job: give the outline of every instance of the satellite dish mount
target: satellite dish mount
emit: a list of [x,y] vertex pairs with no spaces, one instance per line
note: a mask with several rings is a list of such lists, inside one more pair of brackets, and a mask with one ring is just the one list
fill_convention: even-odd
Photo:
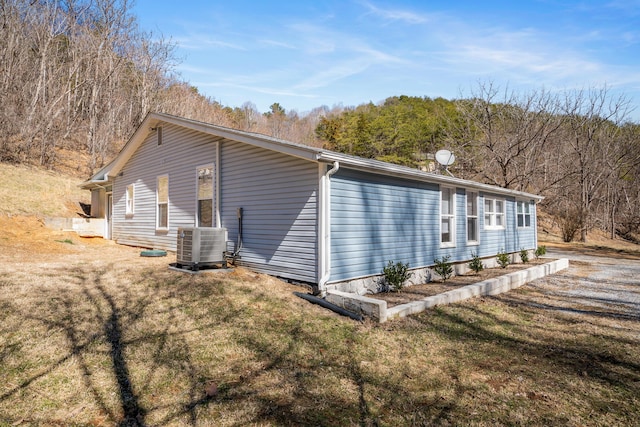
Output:
[[436,152],[435,157],[436,161],[441,165],[441,168],[451,176],[453,176],[447,168],[455,162],[455,156],[450,150],[443,149]]

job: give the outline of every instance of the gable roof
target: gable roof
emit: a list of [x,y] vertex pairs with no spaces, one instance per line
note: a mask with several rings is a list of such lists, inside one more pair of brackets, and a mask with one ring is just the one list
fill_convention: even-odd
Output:
[[304,145],[256,133],[238,130],[162,113],[149,113],[116,157],[81,185],[82,188],[89,189],[103,186],[119,173],[127,162],[155,127],[163,123],[171,124],[211,135],[221,139],[227,139],[244,143],[315,162],[332,163],[337,162],[342,166],[382,175],[394,176],[409,179],[462,187],[498,194],[530,199],[538,202],[542,200],[542,196],[448,176],[420,171],[420,170],[372,159],[368,159],[314,147]]

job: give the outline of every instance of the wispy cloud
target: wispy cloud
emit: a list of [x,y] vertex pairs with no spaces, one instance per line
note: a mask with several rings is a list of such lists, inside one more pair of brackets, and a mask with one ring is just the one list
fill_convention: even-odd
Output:
[[[451,17],[440,21],[440,25],[432,33],[440,42],[441,48],[435,55],[441,64],[449,67],[452,73],[464,75],[490,76],[494,78],[538,84],[561,84],[570,79],[601,79],[605,73],[604,64],[575,47],[581,46],[584,42],[569,39],[565,36],[530,27],[524,28],[519,27],[512,29],[489,23],[484,26],[476,22],[471,23],[457,18]],[[600,37],[596,33],[589,37]]]
[[231,43],[211,37],[207,34],[191,34],[175,38],[174,40],[181,48],[189,50],[204,50],[212,48],[217,48],[237,50],[245,51],[248,50],[244,47],[235,43]]
[[370,14],[375,15],[385,20],[392,21],[401,21],[410,24],[420,24],[428,22],[432,19],[429,16],[408,10],[396,9],[387,9],[379,7],[370,2],[364,1],[359,2],[368,10]]
[[386,54],[372,50],[365,52],[361,52],[361,54],[351,58],[343,58],[334,62],[328,67],[312,74],[293,86],[297,90],[312,90],[327,87],[339,81],[365,72],[373,67],[391,64],[401,64],[403,61]]
[[616,0],[605,3],[605,7],[616,10],[620,10],[626,13],[627,15],[636,16],[640,15],[640,0]]
[[223,88],[228,88],[237,89],[249,92],[254,92],[267,95],[280,96],[303,98],[315,98],[316,96],[311,94],[303,93],[299,91],[268,87],[235,83],[231,81],[225,80],[226,81],[209,82],[211,81],[195,82],[198,87]]
[[187,64],[188,63],[183,63],[177,66],[179,72],[198,74],[205,74],[209,72],[209,69],[204,67],[199,67]]
[[263,45],[267,45],[281,48],[294,50],[298,49],[296,46],[290,43],[284,42],[268,39],[261,39],[257,42]]
[[479,79],[489,79],[522,87],[566,88],[605,82],[612,87],[633,91],[634,96],[640,96],[640,74],[637,64],[640,29],[636,23],[640,12],[640,0],[608,0],[604,2],[564,2],[545,0],[498,6],[490,3],[474,6],[442,1],[390,2],[386,0],[347,0],[315,3],[289,9],[263,8],[262,13],[251,16],[242,5],[217,8],[207,20],[174,5],[172,14],[164,12],[161,17],[171,16],[171,22],[163,21],[163,29],[176,24],[180,31],[171,35],[179,50],[189,58],[179,66],[179,70],[196,81],[197,86],[211,89],[211,95],[242,101],[250,100],[265,105],[275,101],[313,108],[305,99],[351,104],[398,94],[455,97],[455,92]]
[[474,43],[466,45],[459,45],[455,52],[448,53],[444,59],[459,67],[465,66],[465,72],[470,72],[468,66],[475,64],[476,69],[495,72],[506,72],[515,73],[525,76],[535,74],[538,79],[543,75],[555,79],[559,79],[597,72],[601,69],[598,63],[568,54],[563,55],[559,52],[554,53],[534,48],[529,45],[529,49],[525,49],[524,46],[509,48],[502,48]]
[[303,52],[310,55],[321,55],[335,52],[339,42],[336,34],[331,30],[306,22],[298,22],[287,26],[290,31],[289,36],[298,40]]
[[328,68],[315,73],[302,81],[294,85],[294,89],[298,91],[303,91],[316,89],[328,86],[338,81],[361,73],[371,65],[357,59],[354,60],[341,62],[333,65]]
[[345,32],[306,23],[302,24],[298,23],[289,27],[304,48],[303,68],[313,70],[293,86],[296,91],[312,90],[329,86],[343,79],[360,74],[374,66],[381,66],[396,65],[406,63],[404,59],[371,46],[370,42],[364,39]]

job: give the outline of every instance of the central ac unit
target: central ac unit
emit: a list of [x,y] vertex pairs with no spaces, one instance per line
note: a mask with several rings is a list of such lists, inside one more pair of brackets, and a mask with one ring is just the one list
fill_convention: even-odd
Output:
[[225,256],[227,237],[227,228],[201,227],[195,227],[193,228],[178,228],[176,263],[178,268],[187,267],[193,270],[197,270],[203,267],[210,267],[220,263],[225,264]]

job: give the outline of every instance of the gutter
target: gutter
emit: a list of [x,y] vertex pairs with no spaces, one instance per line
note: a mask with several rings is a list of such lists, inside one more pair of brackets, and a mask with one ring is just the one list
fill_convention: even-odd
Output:
[[90,190],[94,188],[102,188],[104,189],[106,185],[109,185],[109,180],[105,179],[103,180],[99,180],[93,181],[89,180],[82,183],[77,186],[80,188],[86,190]]
[[533,200],[537,204],[545,198],[538,195],[500,187],[494,185],[486,184],[445,175],[441,175],[429,173],[399,165],[392,164],[372,159],[366,159],[334,152],[322,152],[317,155],[317,161],[334,162],[340,162],[350,168],[367,172],[426,182],[458,186],[482,191],[493,194],[506,195]]
[[318,291],[320,295],[324,297],[326,290],[326,284],[329,280],[331,271],[330,258],[331,254],[330,247],[330,210],[331,206],[330,201],[330,177],[340,170],[340,163],[334,160],[332,168],[327,171],[321,178],[322,193],[321,200],[321,238],[320,265],[322,268],[321,277],[318,283]]

